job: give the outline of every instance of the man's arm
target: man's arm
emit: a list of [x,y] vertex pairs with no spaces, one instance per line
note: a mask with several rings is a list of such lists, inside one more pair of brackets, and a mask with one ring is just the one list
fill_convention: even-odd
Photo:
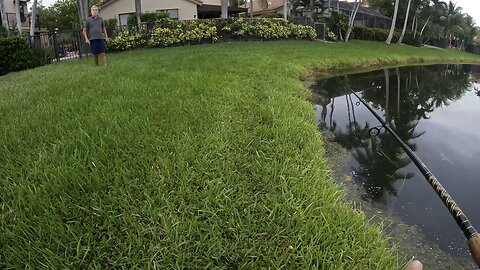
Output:
[[90,41],[87,35],[88,21],[88,19],[85,23],[85,25],[83,29],[83,33],[84,39],[87,44],[90,44]]
[[90,44],[90,40],[88,38],[87,34],[87,30],[85,27],[83,30],[83,35],[86,43],[89,44]]
[[103,31],[106,43],[107,42],[109,42],[109,38],[107,32],[104,21],[103,22]]

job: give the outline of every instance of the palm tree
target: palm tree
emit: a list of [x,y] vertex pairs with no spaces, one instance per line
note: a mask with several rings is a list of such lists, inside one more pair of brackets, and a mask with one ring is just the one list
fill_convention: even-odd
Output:
[[451,47],[451,39],[452,41],[454,31],[461,30],[461,28],[464,24],[465,22],[465,18],[461,7],[457,7],[456,4],[451,1],[450,1],[447,8],[446,12],[441,18],[444,28],[444,32],[446,41],[446,45],[447,47]]
[[399,0],[396,0],[395,2],[394,15],[393,17],[391,26],[389,34],[386,41],[386,44],[390,44],[392,40],[395,28],[396,21],[398,13]]
[[284,0],[283,11],[284,20],[285,18],[286,20],[288,16],[288,12],[289,0]]
[[221,18],[227,18],[228,16],[228,0],[221,0]]
[[135,10],[137,21],[138,30],[140,31],[141,27],[141,15],[142,11],[141,4],[141,0],[135,0]]
[[86,20],[88,17],[88,0],[77,0],[77,4],[78,12],[80,23],[81,28],[83,28]]
[[30,36],[33,36],[35,33],[36,18],[37,12],[37,0],[35,0],[33,1],[32,10],[31,19],[30,32]]
[[8,30],[8,22],[5,9],[4,0],[0,0],[0,15],[2,22],[3,27]]
[[348,27],[345,39],[345,42],[348,42],[348,40],[353,28],[356,15],[358,10],[361,3],[359,0],[357,4],[357,0],[355,0],[354,4],[353,5],[353,9],[351,14],[350,14]]
[[433,5],[432,6],[428,5],[426,6],[429,7],[424,9],[427,9],[429,14],[420,32],[420,36],[422,36],[425,29],[427,25],[430,21],[432,18],[436,18],[439,17],[439,12],[442,8],[446,8],[447,6],[448,5],[444,2],[437,0],[431,0],[427,1],[430,2],[431,1]]
[[400,37],[398,41],[397,40],[397,44],[401,44],[405,35],[405,33],[408,21],[409,14],[411,2],[411,0],[408,0],[407,8],[406,12],[406,16],[405,17],[403,29]]

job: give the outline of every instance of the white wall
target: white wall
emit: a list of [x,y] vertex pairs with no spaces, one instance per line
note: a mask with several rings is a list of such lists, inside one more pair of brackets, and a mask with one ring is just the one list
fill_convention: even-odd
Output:
[[[142,12],[156,12],[157,10],[174,9],[178,9],[179,20],[188,20],[197,18],[197,5],[191,1],[185,0],[142,0]],[[99,14],[104,19],[109,19],[114,18],[119,20],[119,14],[130,13],[134,13],[135,9],[134,0],[117,0],[113,2],[102,7]],[[211,1],[217,1],[215,0],[208,0]]]

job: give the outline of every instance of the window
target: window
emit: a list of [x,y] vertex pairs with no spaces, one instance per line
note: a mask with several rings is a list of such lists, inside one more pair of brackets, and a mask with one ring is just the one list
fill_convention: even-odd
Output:
[[131,15],[135,15],[135,13],[122,13],[124,14],[119,14],[119,22],[120,26],[124,26],[128,24],[128,17]]
[[177,9],[166,9],[162,10],[158,10],[155,12],[165,12],[169,14],[170,18],[175,19],[173,20],[178,20],[179,18],[179,10]]

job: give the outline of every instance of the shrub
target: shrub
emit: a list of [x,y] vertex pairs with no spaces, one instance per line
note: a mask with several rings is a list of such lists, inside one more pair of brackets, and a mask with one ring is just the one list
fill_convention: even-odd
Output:
[[348,27],[348,16],[342,13],[332,12],[331,16],[326,21],[328,29],[335,35],[335,39],[332,35],[331,37],[327,31],[327,37],[331,40],[338,40],[339,36],[338,37],[340,29],[341,31],[344,36],[346,32]]
[[316,31],[310,26],[292,24],[283,19],[269,19],[263,18],[254,20],[236,19],[230,19],[206,21],[199,20],[195,21],[176,21],[169,18],[163,18],[155,22],[155,28],[141,27],[141,34],[136,31],[124,31],[110,41],[109,48],[112,51],[129,50],[145,45],[153,47],[163,47],[202,42],[215,42],[224,37],[246,39],[286,39],[290,38],[297,39],[316,39]]
[[221,30],[226,33],[231,34],[237,37],[270,39],[291,38],[299,38],[312,39],[316,38],[316,33],[313,27],[293,24],[283,19],[270,19],[262,18],[257,20],[246,20],[242,19],[226,21],[225,22]]
[[[354,27],[352,31],[352,38],[355,39],[367,40],[376,41],[385,41],[387,38],[389,34],[389,30],[376,28],[358,27]],[[394,32],[394,36],[393,37],[392,42],[396,42],[399,38],[400,34],[398,32]]]
[[111,51],[117,51],[130,50],[144,45],[145,44],[145,40],[142,34],[126,30],[126,31],[121,32],[114,38],[109,41],[108,46],[108,50]]
[[27,38],[13,35],[8,36],[0,37],[0,63],[2,63],[0,66],[0,75],[4,75],[10,72],[23,70],[35,67],[35,59],[31,49],[26,39]]
[[4,37],[8,36],[8,30],[0,24],[0,37]]
[[262,18],[283,18],[283,15],[279,13],[274,13],[270,12],[272,13],[266,13],[261,15]]
[[413,36],[413,32],[406,32],[403,41],[403,43],[406,44],[419,47],[423,44],[422,43],[420,35]]
[[117,19],[113,18],[111,19],[109,19],[105,20],[105,24],[106,28],[116,27],[118,24],[118,23]]

